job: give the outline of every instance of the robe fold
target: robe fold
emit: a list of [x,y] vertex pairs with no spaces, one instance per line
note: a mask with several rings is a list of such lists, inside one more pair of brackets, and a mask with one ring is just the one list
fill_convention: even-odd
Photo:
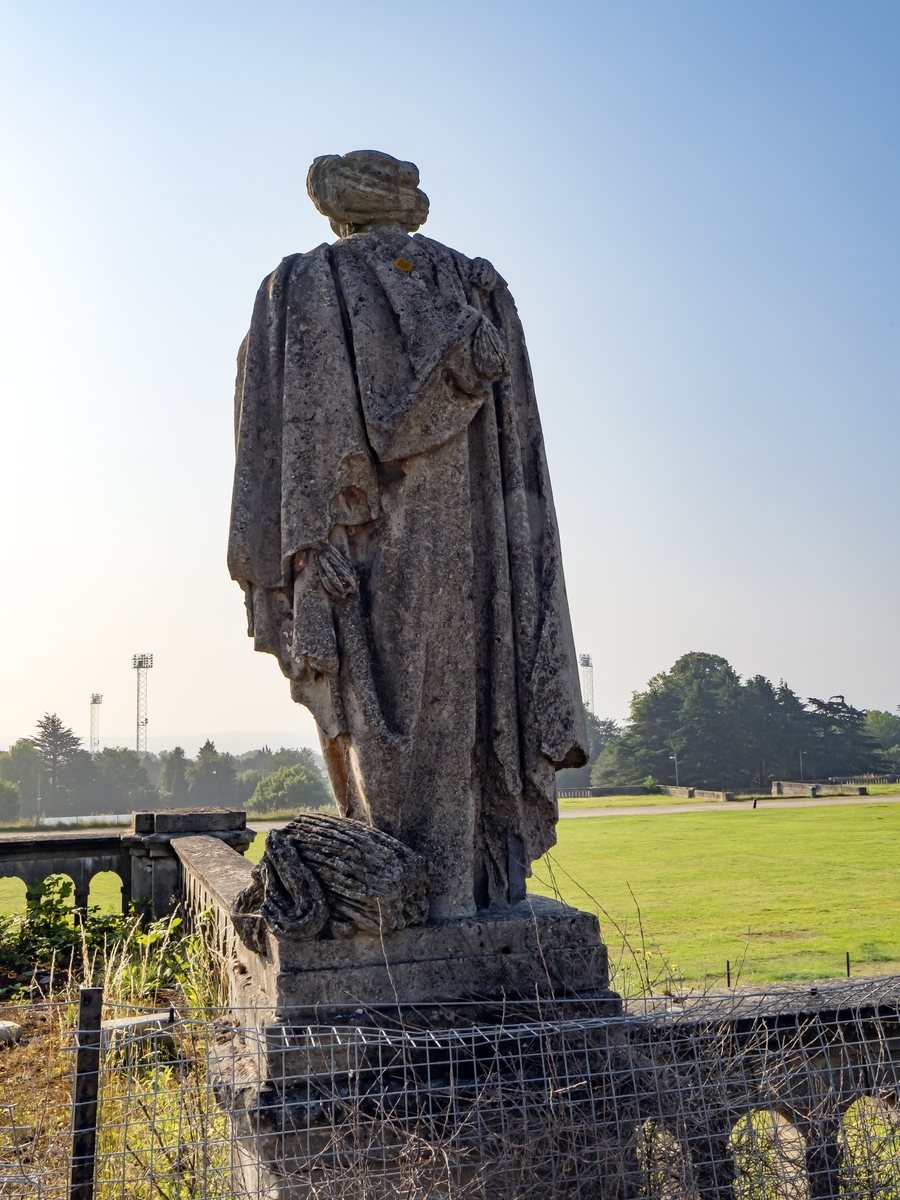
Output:
[[244,587],[255,648],[277,655],[295,700],[309,707],[319,727],[325,761],[341,812],[376,825],[427,857],[432,870],[432,917],[449,919],[522,898],[531,863],[555,842],[555,769],[585,763],[586,734],[551,491],[524,337],[512,296],[491,265],[395,227],[381,227],[286,259],[262,284],[239,357],[236,396],[236,464],[229,553],[230,574]]

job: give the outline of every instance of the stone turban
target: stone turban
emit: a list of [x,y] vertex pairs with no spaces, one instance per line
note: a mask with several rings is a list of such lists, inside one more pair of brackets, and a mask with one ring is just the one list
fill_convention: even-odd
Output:
[[419,172],[415,164],[399,160],[387,154],[371,150],[359,150],[342,156],[328,155],[317,157],[308,171],[307,188],[310,197],[318,210],[327,217],[334,232],[342,236],[382,223],[398,224],[409,232],[415,231],[427,218],[429,207],[428,197],[418,188]]

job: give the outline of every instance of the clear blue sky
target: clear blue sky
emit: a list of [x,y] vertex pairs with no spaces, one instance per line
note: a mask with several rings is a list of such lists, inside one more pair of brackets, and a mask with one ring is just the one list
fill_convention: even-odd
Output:
[[275,661],[252,653],[224,557],[231,465],[233,363],[259,281],[284,255],[332,237],[304,194],[305,171],[314,155],[373,146],[417,162],[433,207],[427,234],[496,263],[517,297],[531,348],[562,532],[577,644],[594,655],[598,712],[623,716],[631,693],[689,649],[723,653],[741,672],[783,677],[803,696],[841,692],[863,708],[900,704],[898,611],[898,203],[900,4],[820,0],[360,3],[106,2],[4,4],[0,75],[6,168],[2,205],[3,450],[0,477],[0,739],[23,735],[47,708],[86,734],[89,692],[104,692],[104,740],[132,739],[132,652],[154,652],[150,735],[163,738],[235,731],[312,741],[312,725],[291,702]]

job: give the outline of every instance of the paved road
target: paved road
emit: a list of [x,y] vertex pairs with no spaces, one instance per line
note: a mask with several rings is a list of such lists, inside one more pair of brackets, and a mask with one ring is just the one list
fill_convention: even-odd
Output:
[[[688,803],[677,805],[644,805],[631,807],[609,808],[560,809],[560,817],[564,819],[587,817],[611,817],[616,816],[673,814],[733,810],[752,808],[752,801],[734,802]],[[770,809],[821,807],[891,803],[900,803],[900,795],[884,795],[880,796],[774,799],[759,799],[757,809]]]
[[[642,805],[631,807],[612,808],[560,809],[561,820],[586,817],[615,817],[635,815],[661,815],[717,811],[752,808],[752,801],[736,802],[686,803],[678,805]],[[819,807],[900,802],[900,794],[887,796],[773,799],[759,799],[758,810],[773,809]],[[287,821],[259,822],[250,820],[247,826],[260,832],[275,828],[282,828]]]

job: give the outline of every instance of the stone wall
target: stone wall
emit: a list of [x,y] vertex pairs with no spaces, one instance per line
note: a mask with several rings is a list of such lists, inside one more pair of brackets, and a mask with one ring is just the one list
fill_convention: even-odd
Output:
[[771,788],[771,796],[804,796],[815,797],[826,794],[833,795],[856,795],[863,796],[868,795],[868,787],[863,785],[843,784],[835,784],[828,782],[784,781],[773,781]]
[[731,791],[722,791],[696,788],[692,787],[677,787],[666,785],[659,785],[657,789],[658,793],[675,797],[703,799],[722,802],[735,800],[735,793]]
[[635,796],[646,794],[646,789],[642,786],[588,786],[580,788],[562,788],[557,791],[558,798],[583,798],[624,795]]

